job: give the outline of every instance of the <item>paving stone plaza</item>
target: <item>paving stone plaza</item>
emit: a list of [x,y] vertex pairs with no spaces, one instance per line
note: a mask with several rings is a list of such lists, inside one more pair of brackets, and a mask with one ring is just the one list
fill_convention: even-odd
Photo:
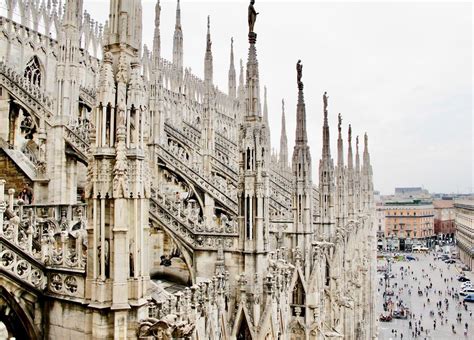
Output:
[[[388,314],[383,310],[384,299],[393,301],[396,305],[401,301],[412,314],[406,319],[392,319],[392,321],[378,323],[378,339],[473,339],[474,329],[474,318],[472,314],[474,310],[474,303],[466,303],[466,307],[462,304],[463,296],[457,298],[454,293],[459,292],[461,284],[456,278],[460,271],[458,263],[449,265],[440,260],[436,260],[433,254],[416,254],[417,261],[396,261],[388,265],[392,278],[385,279],[383,273],[378,273],[377,310],[377,315]],[[393,290],[394,296],[384,296],[385,286],[387,284],[387,291]],[[378,266],[387,265],[387,259],[378,260]],[[474,281],[474,275],[470,272],[465,275]],[[420,335],[415,335],[415,323],[416,329],[420,331]],[[468,333],[464,334],[466,323],[468,327]],[[461,322],[457,321],[459,312],[461,316]],[[441,301],[441,309],[436,305]],[[445,298],[449,302],[446,308]],[[417,294],[420,288],[422,295]],[[432,310],[434,315],[429,315]],[[442,316],[438,313],[442,311]],[[454,324],[454,333],[452,328]]]

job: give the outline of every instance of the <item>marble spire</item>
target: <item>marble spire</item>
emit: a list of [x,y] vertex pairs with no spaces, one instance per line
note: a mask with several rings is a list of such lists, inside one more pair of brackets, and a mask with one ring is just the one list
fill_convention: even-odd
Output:
[[157,0],[155,7],[155,21],[153,44],[153,68],[158,69],[160,57],[161,55],[161,46],[160,25],[160,15],[161,11],[160,0]]
[[286,169],[288,166],[288,145],[286,129],[285,108],[284,98],[283,100],[282,98],[282,115],[281,126],[280,147],[280,156],[279,160],[280,166],[282,169]]
[[259,73],[257,56],[256,45],[257,35],[255,32],[251,31],[248,36],[249,40],[249,45],[247,65],[246,80],[246,118],[252,120],[257,119],[261,119],[260,104],[260,96]]
[[234,37],[231,37],[230,61],[230,64],[228,74],[228,95],[232,98],[236,98],[237,94],[236,73],[234,62],[233,38]]
[[347,165],[349,170],[352,170],[353,168],[353,160],[352,141],[352,131],[351,124],[349,124],[348,131],[348,154]]
[[355,168],[356,172],[360,171],[360,165],[359,148],[359,136],[356,136],[356,149],[355,164]]
[[324,160],[328,160],[331,158],[330,147],[330,134],[328,122],[328,112],[327,108],[328,104],[328,99],[327,92],[324,92],[323,96],[324,110],[324,114],[323,135],[323,139],[322,156]]
[[182,71],[183,65],[183,36],[181,24],[181,19],[180,0],[177,1],[175,29],[173,40],[173,63],[178,69],[178,70]]
[[240,59],[240,68],[239,79],[239,83],[238,92],[239,98],[243,100],[245,96],[245,92],[244,75],[244,70],[243,61],[244,60]]
[[[307,141],[308,141],[307,137],[306,122],[306,115],[304,97],[303,88],[304,86],[299,76],[298,81],[298,91],[297,114],[297,119],[295,145],[307,145]],[[301,61],[298,61],[297,68],[299,64],[302,70]]]
[[344,166],[343,151],[342,129],[342,116],[339,112],[338,119],[338,138],[337,142],[338,152],[338,159],[337,166],[341,168]]
[[294,206],[292,207],[293,213],[293,232],[295,235],[291,245],[292,249],[300,249],[304,257],[304,273],[307,278],[310,272],[310,259],[309,259],[311,236],[313,229],[311,221],[312,215],[312,195],[311,156],[308,144],[306,125],[306,113],[303,90],[302,74],[303,66],[300,59],[296,65],[297,75],[298,99],[296,113],[296,123],[295,144],[293,152],[292,161],[293,180],[294,184],[293,198]]
[[324,237],[332,238],[335,234],[335,206],[336,194],[334,172],[334,166],[330,151],[330,141],[328,119],[328,99],[327,92],[324,92],[323,99],[324,120],[323,129],[323,138],[322,157],[319,166],[319,181],[321,210],[321,231]]
[[207,27],[206,48],[204,66],[204,79],[206,83],[211,84],[212,84],[213,80],[213,63],[212,48],[211,50],[212,45],[210,31],[210,16],[208,16],[207,21]]

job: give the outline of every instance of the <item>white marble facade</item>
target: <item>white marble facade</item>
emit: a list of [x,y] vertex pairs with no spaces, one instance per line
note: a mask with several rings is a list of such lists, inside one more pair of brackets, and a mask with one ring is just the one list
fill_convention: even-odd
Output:
[[249,32],[249,59],[236,70],[231,41],[228,93],[223,93],[213,83],[212,30],[208,19],[204,80],[194,75],[183,63],[184,35],[178,0],[176,14],[172,62],[161,58],[160,33],[161,5],[157,2],[152,50],[142,45],[142,8],[140,0],[110,0],[110,20],[102,26],[83,10],[82,0],[4,0],[0,22],[0,146],[4,158],[16,166],[0,175],[0,193],[29,181],[28,195],[11,190],[0,198],[1,301],[25,312],[10,319],[10,336],[46,338],[273,339],[376,339],[374,296],[376,246],[372,174],[366,134],[359,154],[359,136],[353,146],[351,125],[345,140],[340,116],[336,163],[331,157],[328,96],[323,95],[323,151],[319,158],[319,174],[311,176],[312,158],[307,139],[303,76],[299,70],[295,93],[298,97],[295,118],[297,122],[295,146],[290,161],[285,121],[293,110],[283,105],[280,154],[271,153],[266,87],[262,101],[257,56],[257,33]]

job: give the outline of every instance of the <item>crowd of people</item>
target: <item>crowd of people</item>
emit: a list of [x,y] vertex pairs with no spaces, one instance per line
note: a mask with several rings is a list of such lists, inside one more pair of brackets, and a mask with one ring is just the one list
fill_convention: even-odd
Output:
[[[440,328],[455,335],[455,339],[468,339],[473,333],[469,336],[469,324],[473,325],[472,311],[473,307],[463,301],[463,297],[458,294],[460,287],[453,266],[437,259],[436,253],[421,255],[423,262],[428,262],[425,267],[409,262],[399,262],[395,264],[391,258],[387,258],[388,263],[387,271],[379,281],[378,291],[383,300],[382,304],[383,310],[379,320],[393,322],[391,317],[401,319],[395,328],[389,323],[382,327],[388,326],[392,338],[401,339],[444,339],[444,336],[437,336],[440,332]],[[437,277],[441,279],[433,284]],[[399,327],[400,321],[405,327]]]

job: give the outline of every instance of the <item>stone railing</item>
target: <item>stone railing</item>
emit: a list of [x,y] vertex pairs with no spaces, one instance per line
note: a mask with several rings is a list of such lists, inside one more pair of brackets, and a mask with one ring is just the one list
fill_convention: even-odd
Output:
[[183,127],[183,132],[186,137],[197,145],[200,145],[201,141],[201,134],[199,130],[195,127],[186,122],[184,122]]
[[64,139],[72,145],[80,155],[83,161],[86,162],[88,158],[89,140],[88,138],[89,134],[88,126],[77,124],[71,124],[65,127]]
[[20,101],[25,105],[29,107],[33,113],[44,113],[46,119],[49,119],[52,115],[54,107],[54,101],[48,96],[45,93],[41,88],[33,84],[25,77],[17,72],[2,61],[0,61],[0,84],[5,87]]
[[[200,147],[201,140],[200,131],[187,123],[184,123],[182,132],[180,131],[169,124],[165,124],[165,130],[168,135],[178,140],[182,143],[192,148],[193,151],[200,154],[201,150],[201,145]],[[218,170],[225,174],[228,178],[233,179],[235,187],[238,172],[238,168],[234,158],[233,159],[233,154],[230,154],[216,144],[216,150],[213,158],[212,159],[212,165]]]
[[[195,326],[203,321],[207,325],[212,323],[212,329],[219,334],[224,334],[223,330],[218,331],[222,325],[221,320],[226,316],[226,301],[230,293],[229,278],[229,273],[225,272],[210,279],[186,288],[174,294],[165,292],[151,293],[152,299],[148,305],[148,318],[141,320],[138,332],[138,337],[143,338],[152,337],[156,339],[173,339],[177,338],[190,339],[197,331]],[[162,288],[156,286],[155,290],[162,290]],[[206,336],[204,333],[200,336]]]
[[26,283],[39,290],[42,290],[46,287],[47,281],[46,275],[44,273],[44,268],[40,262],[25,255],[15,247],[13,247],[0,236],[0,268],[19,280]]
[[195,182],[195,184],[199,186],[225,205],[233,212],[237,213],[236,191],[223,185],[222,183],[212,183],[204,176],[202,168],[193,163],[191,157],[187,158],[187,156],[183,153],[180,154],[170,146],[165,144],[160,146],[158,150],[158,157],[171,164],[186,176]]
[[[48,293],[78,298],[84,298],[84,276],[85,272],[87,240],[85,226],[85,205],[24,205],[22,200],[14,201],[14,190],[10,188],[8,204],[0,196],[0,264],[2,268],[18,279],[40,290],[48,286]],[[0,180],[0,193],[4,193],[4,181]]]
[[214,251],[221,241],[227,249],[236,247],[238,235],[237,222],[230,219],[224,215],[219,218],[216,217],[211,220],[204,220],[199,215],[198,208],[189,203],[178,202],[153,191],[152,197],[150,201],[150,214],[156,218],[164,227],[177,236],[185,243],[193,248],[206,249],[214,249]]
[[80,96],[86,103],[88,105],[93,108],[95,106],[96,100],[96,93],[94,89],[81,86],[80,89]]

